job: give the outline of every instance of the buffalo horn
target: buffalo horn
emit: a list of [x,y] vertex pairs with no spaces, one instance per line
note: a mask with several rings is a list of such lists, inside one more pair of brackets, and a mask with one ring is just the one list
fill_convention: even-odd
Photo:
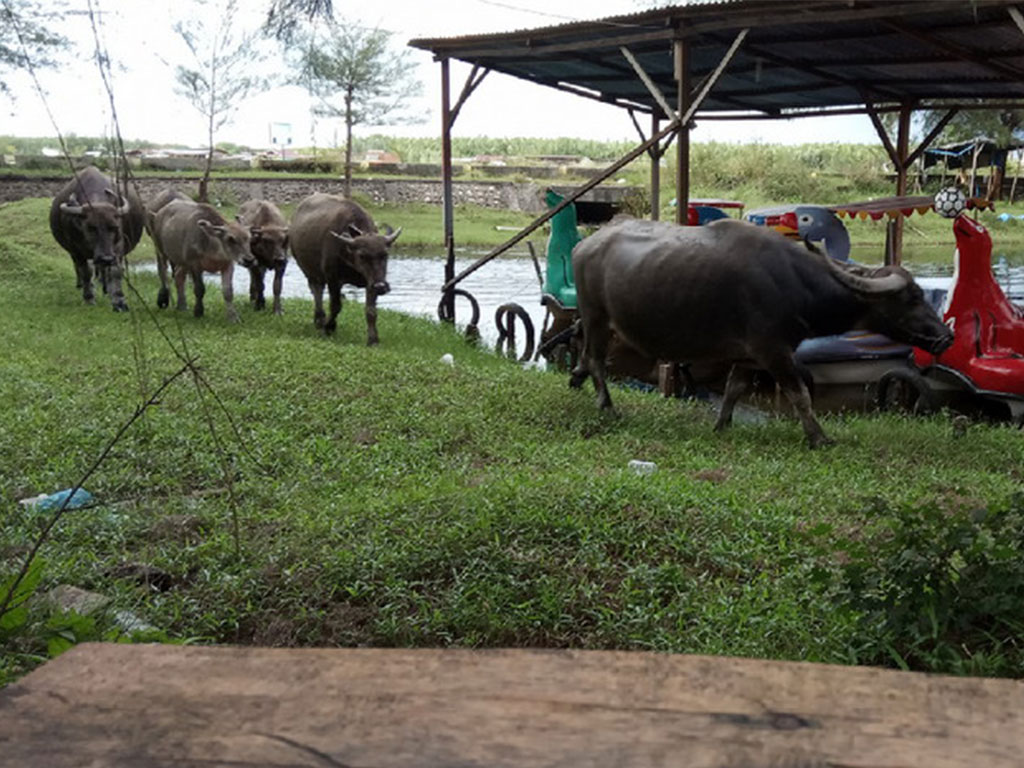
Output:
[[867,294],[876,294],[893,293],[903,289],[907,284],[907,279],[903,274],[893,273],[880,277],[870,277],[857,275],[845,269],[834,259],[828,256],[822,256],[834,276],[841,282],[853,290]]
[[330,229],[330,234],[344,243],[350,246],[354,244],[354,238],[347,234],[340,234]]
[[226,231],[228,227],[221,225],[216,225],[207,220],[203,219],[198,221],[197,223],[200,228],[219,234]]
[[398,229],[388,233],[385,238],[386,242],[388,246],[392,245],[401,233],[402,231],[402,227],[399,227]]
[[117,205],[119,215],[125,216],[129,213],[130,207],[127,199],[118,195],[114,191],[107,187],[104,191],[106,195],[110,197],[113,202]]
[[73,192],[69,197],[67,202],[61,203],[60,210],[63,212],[70,215],[82,215],[84,209],[78,203],[76,195]]

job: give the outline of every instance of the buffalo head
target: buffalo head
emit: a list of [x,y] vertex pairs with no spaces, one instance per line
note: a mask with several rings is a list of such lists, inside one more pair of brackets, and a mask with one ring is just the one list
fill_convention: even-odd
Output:
[[201,218],[197,223],[201,230],[209,237],[219,242],[224,254],[234,262],[246,267],[256,265],[250,247],[251,238],[249,229],[235,222],[227,222],[216,224]]
[[836,278],[853,291],[865,302],[867,309],[860,324],[864,328],[921,348],[938,355],[952,344],[953,334],[925,299],[922,291],[905,269],[897,266],[889,266],[873,269],[840,264],[825,256],[825,261]]
[[366,285],[378,295],[389,293],[390,287],[387,281],[387,268],[388,250],[401,233],[401,227],[394,231],[387,229],[386,234],[365,234],[356,226],[350,224],[342,234],[331,229],[330,234],[339,240],[347,250],[347,259],[353,269],[359,272],[366,281]]
[[276,226],[256,226],[249,229],[251,238],[250,243],[251,252],[256,259],[265,266],[272,268],[286,263],[288,259],[288,228]]
[[110,189],[106,189],[105,193],[111,202],[99,202],[91,201],[81,206],[73,193],[60,207],[61,213],[65,214],[79,231],[92,251],[92,257],[97,268],[116,265],[125,254],[124,231],[121,220],[129,214],[130,208],[128,200],[120,197]]

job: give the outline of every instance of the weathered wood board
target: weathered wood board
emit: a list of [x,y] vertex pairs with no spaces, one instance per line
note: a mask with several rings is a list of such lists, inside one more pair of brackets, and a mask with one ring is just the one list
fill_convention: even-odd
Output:
[[266,649],[91,644],[77,647],[0,692],[0,764],[6,768],[246,766],[348,766],[352,768],[486,768],[683,766],[687,768],[997,768],[1024,765],[1024,684],[1007,680],[963,679],[865,668],[646,653],[521,650]]

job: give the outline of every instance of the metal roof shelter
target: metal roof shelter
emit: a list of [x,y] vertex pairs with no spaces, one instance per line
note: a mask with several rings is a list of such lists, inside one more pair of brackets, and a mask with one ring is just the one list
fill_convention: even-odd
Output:
[[[671,7],[627,15],[496,34],[412,40],[409,45],[433,52],[442,72],[442,147],[445,189],[445,236],[448,259],[444,289],[449,319],[454,315],[452,289],[465,276],[528,235],[573,200],[645,152],[658,159],[674,138],[678,144],[676,221],[683,223],[688,198],[689,128],[693,120],[787,119],[808,116],[865,114],[870,117],[896,169],[898,196],[906,193],[907,169],[960,109],[1024,108],[1024,29],[1023,0],[736,0]],[[461,106],[491,70],[628,109],[643,139],[638,147],[570,195],[557,207],[457,276],[453,267],[450,133]],[[909,146],[911,114],[916,109],[946,109],[943,119],[913,152]],[[474,66],[454,106],[450,100],[449,61],[455,59]],[[898,112],[897,136],[891,139],[879,116],[886,112]],[[652,206],[657,216],[658,163],[652,163]],[[902,228],[898,219],[894,225],[894,253],[899,257]],[[652,124],[646,138],[636,115],[648,115]]]

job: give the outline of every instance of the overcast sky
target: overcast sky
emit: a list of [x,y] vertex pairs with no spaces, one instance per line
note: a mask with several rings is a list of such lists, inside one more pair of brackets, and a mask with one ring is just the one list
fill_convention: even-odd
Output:
[[[195,7],[190,0],[92,0],[102,12],[102,34],[116,66],[113,89],[123,137],[193,145],[204,144],[204,119],[174,91],[172,64],[186,61],[184,49],[170,26],[175,15]],[[571,0],[557,4],[538,0],[369,0],[334,0],[336,13],[361,24],[393,31],[395,46],[404,46],[409,39],[508,31],[643,10],[649,4],[632,0]],[[462,109],[453,131],[456,136],[569,136],[591,139],[637,139],[636,131],[624,110],[491,72]],[[40,73],[49,107],[61,132],[83,135],[110,135],[112,123],[107,96],[91,58],[93,34],[88,18],[78,15],[67,20],[63,31],[79,44],[79,61],[57,72]],[[327,146],[343,135],[334,122],[310,119],[309,100],[300,88],[279,87],[249,99],[215,138],[256,147],[270,147],[270,123],[290,123],[295,145],[310,145],[315,130],[317,145]],[[830,141],[870,143],[878,142],[868,119],[860,116],[779,121],[705,122],[692,134],[695,141],[794,143]],[[27,77],[15,76],[9,80],[16,98],[0,105],[0,134],[43,136],[55,134],[51,121]],[[427,122],[415,126],[359,127],[356,132],[422,136],[439,136],[440,68],[426,52],[412,51],[425,89],[420,109],[429,115]],[[239,25],[258,26],[269,0],[240,0]],[[457,62],[452,65],[452,99],[459,93],[470,68]],[[85,0],[72,0],[74,7],[87,8]]]

